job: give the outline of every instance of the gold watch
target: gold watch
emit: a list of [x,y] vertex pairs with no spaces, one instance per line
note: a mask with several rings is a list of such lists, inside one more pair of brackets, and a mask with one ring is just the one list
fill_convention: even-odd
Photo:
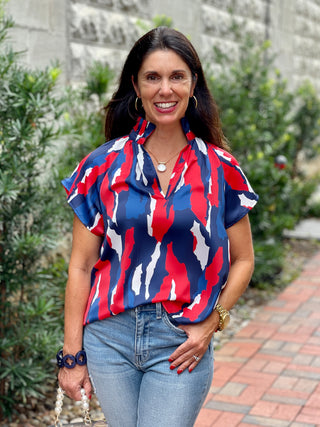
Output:
[[217,304],[215,308],[215,309],[219,314],[219,320],[218,329],[216,330],[220,331],[224,330],[228,325],[230,321],[230,315],[229,311],[228,311],[219,304]]

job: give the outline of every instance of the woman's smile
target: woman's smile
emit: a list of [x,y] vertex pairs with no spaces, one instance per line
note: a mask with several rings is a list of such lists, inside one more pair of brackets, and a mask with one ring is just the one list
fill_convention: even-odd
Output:
[[174,111],[175,108],[178,103],[176,102],[160,102],[154,104],[157,109],[161,114],[161,112],[165,113],[168,113]]

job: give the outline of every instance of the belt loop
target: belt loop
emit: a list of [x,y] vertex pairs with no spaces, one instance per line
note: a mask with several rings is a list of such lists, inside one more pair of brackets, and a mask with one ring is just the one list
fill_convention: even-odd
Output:
[[156,317],[157,319],[161,319],[162,307],[161,303],[159,302],[157,302],[156,305]]

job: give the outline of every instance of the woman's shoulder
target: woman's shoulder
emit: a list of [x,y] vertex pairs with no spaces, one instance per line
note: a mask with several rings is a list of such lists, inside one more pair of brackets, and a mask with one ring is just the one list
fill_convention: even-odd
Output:
[[104,163],[109,155],[113,154],[112,153],[121,151],[129,139],[129,136],[127,135],[107,141],[89,153],[82,161],[87,164],[98,165]]
[[218,158],[220,162],[224,164],[228,164],[234,166],[239,166],[239,164],[236,158],[228,151],[224,149],[213,144],[207,144],[208,148],[208,152],[212,153]]
[[103,176],[107,172],[108,168],[112,163],[118,152],[122,150],[129,138],[128,136],[114,139],[106,142],[92,151],[79,162],[75,169],[69,177],[62,181],[65,188],[71,189],[76,186],[79,182],[83,183],[88,182],[91,186],[95,181],[98,176]]

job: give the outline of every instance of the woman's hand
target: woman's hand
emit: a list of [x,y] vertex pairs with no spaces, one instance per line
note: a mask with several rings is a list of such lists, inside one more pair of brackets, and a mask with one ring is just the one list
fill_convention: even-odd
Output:
[[77,364],[74,368],[70,369],[64,367],[60,369],[58,376],[59,385],[65,392],[69,397],[77,401],[81,401],[81,388],[84,388],[87,396],[90,400],[91,396],[91,392],[92,388],[87,368],[87,366],[77,366]]
[[180,374],[187,369],[191,372],[197,365],[207,350],[210,342],[214,333],[217,329],[219,322],[219,314],[214,310],[209,317],[200,323],[178,326],[185,331],[188,337],[186,341],[177,348],[172,354],[169,359],[171,363],[170,369],[178,368],[176,373]]
[[[247,215],[227,230],[230,246],[231,265],[227,283],[222,292],[218,301],[225,309],[230,310],[238,300],[246,288],[250,280],[253,271],[254,263],[254,258],[250,226],[248,215]],[[171,369],[178,368],[177,372],[180,373],[187,369],[191,372],[197,365],[200,361],[207,349],[214,332],[217,330],[219,322],[219,316],[218,312],[214,310],[204,321],[196,324],[180,325],[179,327],[185,331],[188,337],[186,341],[173,352],[169,359],[171,363]]]

